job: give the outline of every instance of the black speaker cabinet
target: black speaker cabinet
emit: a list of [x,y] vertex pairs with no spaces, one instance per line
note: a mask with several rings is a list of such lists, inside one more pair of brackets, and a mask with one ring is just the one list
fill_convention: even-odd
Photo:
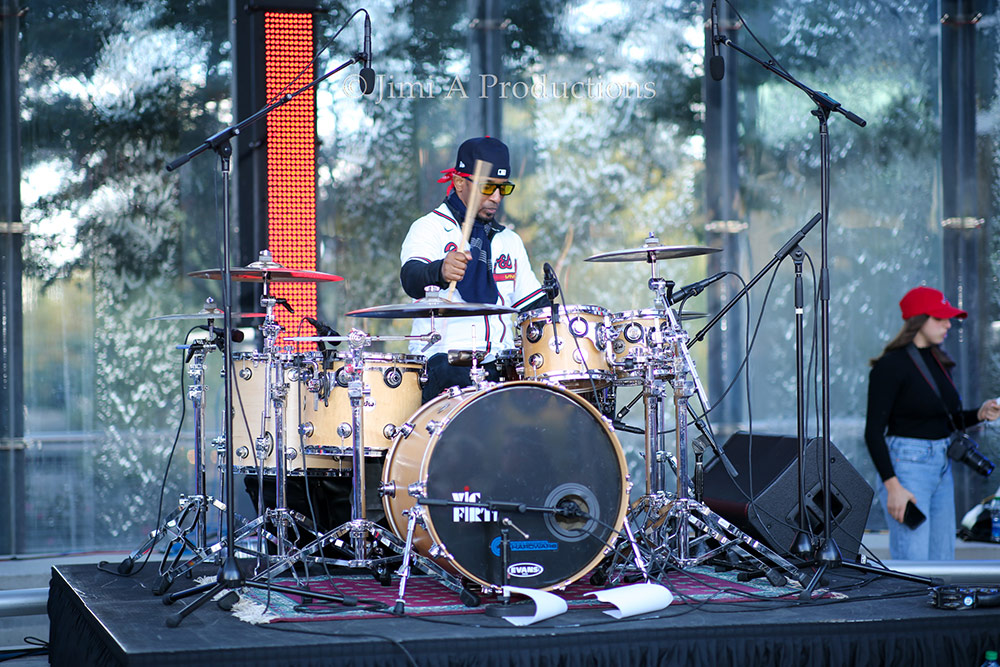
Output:
[[[704,502],[715,512],[780,554],[788,554],[799,526],[798,463],[798,442],[795,436],[769,435],[751,435],[738,431],[724,445],[723,450],[739,474],[735,480],[731,479],[721,461],[715,459],[706,466],[704,477]],[[837,448],[831,443],[830,490],[831,534],[845,559],[853,560],[857,556],[874,494],[872,489]],[[825,503],[822,487],[821,442],[815,439],[807,442],[805,453],[805,514],[807,527],[815,535],[822,535]]]

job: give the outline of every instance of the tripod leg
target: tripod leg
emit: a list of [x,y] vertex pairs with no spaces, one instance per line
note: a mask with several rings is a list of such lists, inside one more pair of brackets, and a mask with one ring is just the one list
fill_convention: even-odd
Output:
[[406,513],[408,513],[407,533],[403,553],[403,560],[397,572],[400,577],[399,587],[397,597],[393,611],[393,615],[403,615],[405,612],[405,591],[408,579],[410,575],[410,563],[411,559],[413,534],[415,527],[419,510],[415,507]]
[[823,576],[828,568],[829,563],[823,563],[815,572],[810,580],[803,590],[799,593],[799,599],[804,601],[812,599],[812,596],[815,590],[820,583]]
[[[210,600],[219,592],[225,589],[227,585],[225,582],[217,582],[192,589],[185,593],[194,594],[204,591],[204,593],[190,604],[184,607],[166,619],[166,626],[173,628],[178,627],[182,620]],[[174,596],[169,595],[164,598],[164,604]]]

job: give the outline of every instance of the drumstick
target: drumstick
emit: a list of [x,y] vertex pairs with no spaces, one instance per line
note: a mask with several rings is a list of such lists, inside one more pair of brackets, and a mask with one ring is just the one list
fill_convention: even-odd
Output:
[[[462,241],[457,252],[465,252],[478,209],[481,197],[481,183],[492,170],[492,164],[481,160],[477,159],[474,166],[471,195],[467,207],[462,227]],[[457,281],[453,280],[450,283],[447,299],[452,300]]]

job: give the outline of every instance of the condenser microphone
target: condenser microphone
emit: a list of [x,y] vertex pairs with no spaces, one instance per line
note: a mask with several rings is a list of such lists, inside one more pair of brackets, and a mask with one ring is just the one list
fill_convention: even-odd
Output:
[[364,26],[364,40],[362,58],[363,66],[359,74],[359,84],[361,92],[366,95],[371,94],[375,88],[375,73],[371,66],[372,57],[371,42],[371,21],[369,16],[366,11]]
[[708,278],[686,286],[671,295],[669,302],[670,305],[677,303],[700,294],[706,287],[715,282],[723,278],[728,274],[725,272],[720,272]]
[[712,55],[709,64],[712,79],[716,81],[720,81],[724,78],[725,68],[725,63],[724,59],[720,54],[719,45],[720,41],[718,25],[718,21],[717,2],[714,0],[711,6],[711,29]]
[[[224,329],[208,325],[199,325],[196,327],[208,332],[215,337],[224,340],[224,336],[225,332]],[[231,341],[238,343],[243,341],[245,336],[244,332],[237,328],[231,329]]]
[[[318,319],[306,316],[305,318],[316,330],[320,337],[339,337],[340,335],[337,331],[327,324]],[[335,345],[340,343],[338,341]]]
[[543,266],[544,281],[542,287],[550,301],[554,302],[559,295],[560,290],[557,276],[554,270],[549,263],[545,262]]

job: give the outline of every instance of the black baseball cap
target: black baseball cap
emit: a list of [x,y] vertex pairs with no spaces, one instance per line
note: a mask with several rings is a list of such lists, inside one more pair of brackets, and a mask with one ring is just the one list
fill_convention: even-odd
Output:
[[510,160],[508,147],[502,142],[497,139],[486,136],[467,140],[461,144],[458,150],[455,167],[456,171],[469,174],[473,172],[476,160],[481,160],[492,164],[492,170],[486,177],[503,180],[510,180]]

